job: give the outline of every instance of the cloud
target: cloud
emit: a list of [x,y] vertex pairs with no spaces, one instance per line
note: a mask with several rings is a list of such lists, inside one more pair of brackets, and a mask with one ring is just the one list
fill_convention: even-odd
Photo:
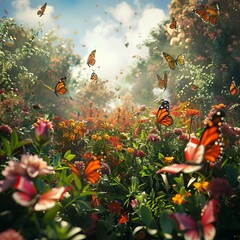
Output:
[[[167,18],[163,10],[150,5],[146,5],[140,8],[140,6],[137,1],[138,9],[136,10],[124,1],[114,7],[112,7],[108,10],[112,18],[105,19],[99,16],[95,19],[96,24],[94,28],[88,31],[80,41],[86,43],[86,49],[87,53],[84,57],[85,61],[87,59],[88,55],[92,50],[96,49],[96,63],[93,69],[94,69],[100,78],[104,80],[108,79],[112,83],[116,84],[116,76],[118,76],[118,81],[122,79],[125,74],[129,71],[129,67],[137,63],[138,60],[136,56],[144,58],[148,56],[148,50],[145,46],[139,47],[149,36],[150,31],[158,26],[163,21]],[[84,76],[90,77],[91,69],[88,69]],[[126,43],[129,43],[128,47],[125,46]],[[121,70],[124,74],[119,74]]]
[[28,0],[16,0],[12,2],[12,6],[14,7],[15,11],[15,16],[14,16],[17,22],[28,25],[30,27],[38,27],[40,23],[42,26],[43,31],[45,32],[56,27],[53,17],[54,11],[54,7],[50,5],[47,5],[46,11],[42,17],[37,16],[37,11],[40,9],[41,5],[40,5],[35,8],[30,7],[30,1]]

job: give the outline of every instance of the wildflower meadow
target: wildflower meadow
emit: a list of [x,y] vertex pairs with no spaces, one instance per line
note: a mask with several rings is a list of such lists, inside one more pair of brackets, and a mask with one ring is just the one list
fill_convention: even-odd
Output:
[[[1,9],[0,28],[0,184],[0,240],[58,240],[62,239],[81,240],[169,240],[236,240],[240,239],[240,49],[240,3],[235,0],[210,0],[128,1],[69,1],[72,4],[54,0],[49,2],[17,0],[11,2],[5,0]],[[70,33],[63,24],[76,25],[71,16],[78,18],[76,8],[85,16],[78,23],[78,31],[71,31],[72,38],[64,35]],[[79,32],[84,29],[86,33],[84,38]],[[148,32],[143,30],[152,24]],[[25,20],[19,20],[25,13]],[[69,14],[69,19],[63,14]]]

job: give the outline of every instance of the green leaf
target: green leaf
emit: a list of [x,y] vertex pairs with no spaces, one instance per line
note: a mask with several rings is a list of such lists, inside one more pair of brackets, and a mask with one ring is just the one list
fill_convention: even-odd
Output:
[[67,161],[71,161],[74,157],[75,158],[76,155],[75,154],[71,154],[71,150],[68,150],[64,155],[64,159],[69,160]]
[[10,144],[8,142],[6,138],[2,137],[1,138],[1,139],[3,143],[3,149],[5,153],[5,154],[8,158],[11,154],[12,153],[11,150]]
[[32,140],[30,139],[25,140],[21,141],[16,144],[15,149],[23,146],[28,144],[32,144]]
[[170,220],[169,216],[172,212],[168,210],[164,211],[160,216],[160,226],[163,232],[166,233],[171,234],[173,230],[173,228],[174,228],[172,223],[173,223],[171,219]]
[[145,205],[142,205],[140,209],[140,214],[142,222],[148,227],[149,227],[153,219],[152,213],[150,208]]
[[54,207],[49,210],[44,214],[43,219],[44,223],[50,222],[53,221],[57,214],[60,208],[60,207],[59,205],[55,205],[55,207]]
[[81,180],[80,180],[78,176],[75,175],[77,174],[72,173],[74,174],[70,174],[73,176],[74,180],[75,183],[78,190],[81,190],[82,188]]
[[12,151],[15,149],[18,143],[18,136],[15,130],[13,130],[11,135],[10,142],[11,147]]

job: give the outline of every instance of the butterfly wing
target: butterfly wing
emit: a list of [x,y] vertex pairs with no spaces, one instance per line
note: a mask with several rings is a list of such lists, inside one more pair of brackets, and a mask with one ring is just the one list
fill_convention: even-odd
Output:
[[90,79],[91,81],[92,79],[92,82],[96,84],[98,80],[98,75],[94,72],[92,72]]
[[96,63],[95,57],[96,53],[96,50],[93,50],[88,57],[87,62],[87,64],[89,67],[92,66]]
[[169,114],[169,102],[167,101],[163,101],[163,102],[160,106],[157,112],[156,119],[157,117],[157,123],[160,124],[161,124],[167,127],[168,126],[172,125],[173,124],[173,120],[171,116]]
[[177,27],[177,22],[175,18],[173,18],[171,23],[169,27],[172,29],[176,29]]
[[21,176],[18,176],[16,181],[14,185],[14,188],[18,190],[20,192],[14,192],[13,195],[14,200],[19,204],[23,206],[29,206],[29,205],[31,201],[37,194],[36,188],[32,182]]
[[90,161],[87,165],[84,171],[84,175],[87,181],[91,183],[91,184],[95,184],[99,181],[100,177],[100,173],[99,171],[101,167],[101,160],[98,159],[94,160],[94,159]]
[[208,23],[209,21],[209,15],[207,11],[205,10],[207,9],[196,9],[192,11],[205,22]]
[[217,16],[215,15],[210,15],[208,21],[210,24],[215,25],[217,24]]
[[166,90],[167,86],[167,82],[168,78],[167,80],[167,75],[168,74],[164,73],[164,78],[160,77],[162,76],[157,75],[158,83],[160,89],[164,89],[164,92]]
[[185,64],[184,58],[185,54],[183,53],[181,54],[177,57],[175,63],[176,61],[177,65],[181,66]]
[[65,162],[72,171],[72,172],[78,176],[79,177],[80,176],[80,172],[79,172],[78,168],[77,168],[71,163],[67,160],[65,160]]
[[170,69],[174,70],[176,67],[175,59],[170,55],[165,52],[163,52],[163,56],[164,56],[169,65]]
[[39,17],[43,16],[46,9],[47,3],[45,3],[40,9],[39,11],[38,9],[37,15],[39,15]]
[[213,199],[206,204],[202,210],[201,219],[201,223],[203,227],[203,229],[204,239],[209,240],[213,240],[215,236],[216,232],[216,228],[211,224],[216,221],[217,207],[217,200]]
[[58,94],[61,95],[65,94],[67,91],[66,86],[65,88],[66,84],[65,82],[66,80],[66,76],[65,78],[61,78],[58,82],[55,87],[55,89],[54,93],[58,96]]
[[237,87],[235,83],[235,81],[232,81],[231,85],[230,83],[230,94],[233,95],[237,95],[239,93],[239,89]]

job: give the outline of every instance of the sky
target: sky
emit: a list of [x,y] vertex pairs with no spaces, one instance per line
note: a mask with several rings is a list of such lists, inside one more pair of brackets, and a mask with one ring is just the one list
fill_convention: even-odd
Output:
[[[51,0],[47,1],[47,7],[45,13],[42,17],[37,16],[37,12],[46,1],[34,0],[0,0],[0,15],[14,18],[18,24],[23,24],[30,27],[36,27],[41,24],[44,33],[52,29],[56,30],[57,34],[65,38],[72,38],[75,45],[74,52],[80,55],[85,63],[89,53],[96,48],[96,63],[93,69],[101,79],[109,80],[110,82],[114,80],[121,80],[128,72],[131,66],[134,66],[139,59],[139,57],[144,58],[148,56],[148,49],[141,46],[144,41],[149,38],[149,32],[164,21],[168,19],[168,5],[171,0],[132,0],[68,0]],[[92,69],[86,68],[86,64],[83,64],[84,68],[76,67],[72,73],[76,75],[80,71],[82,75],[87,77],[91,75]]]

